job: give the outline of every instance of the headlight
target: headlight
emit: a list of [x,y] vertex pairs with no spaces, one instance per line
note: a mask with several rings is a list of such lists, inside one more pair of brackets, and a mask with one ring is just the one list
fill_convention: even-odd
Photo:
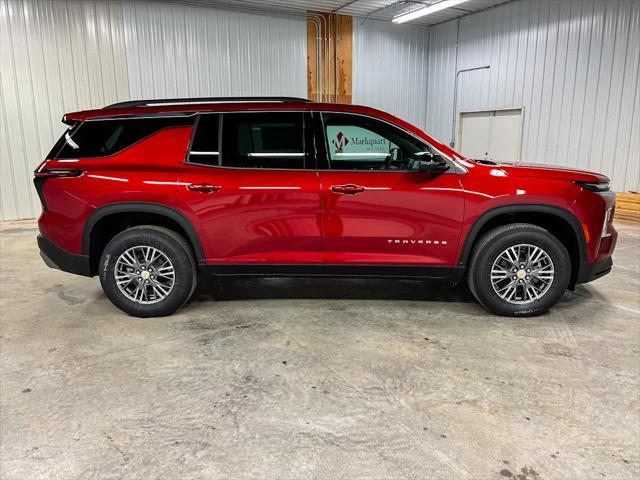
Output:
[[575,183],[580,186],[588,190],[595,192],[605,192],[610,190],[610,182],[586,182],[576,181]]

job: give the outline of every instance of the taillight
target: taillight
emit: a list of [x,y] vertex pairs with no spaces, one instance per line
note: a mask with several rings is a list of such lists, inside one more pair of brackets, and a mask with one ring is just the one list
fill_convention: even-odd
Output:
[[74,169],[50,169],[36,170],[33,175],[37,178],[59,178],[76,177],[80,176],[83,172],[82,170]]

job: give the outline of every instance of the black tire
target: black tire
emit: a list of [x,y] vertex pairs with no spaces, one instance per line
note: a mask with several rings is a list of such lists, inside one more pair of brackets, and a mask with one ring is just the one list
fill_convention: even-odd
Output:
[[[112,238],[102,252],[99,267],[100,282],[106,295],[113,304],[124,312],[136,317],[158,317],[170,315],[189,300],[197,284],[197,268],[191,248],[185,239],[175,232],[167,228],[150,225],[131,227]],[[174,284],[168,295],[155,303],[145,304],[134,301],[125,295],[117,285],[114,270],[118,259],[126,250],[138,246],[150,246],[160,251],[169,259],[175,271]]]
[[[467,278],[469,288],[474,296],[483,307],[496,315],[527,317],[543,314],[556,304],[564,293],[569,283],[571,275],[571,263],[569,255],[565,247],[557,238],[541,227],[531,224],[519,223],[498,227],[488,232],[477,242],[472,251]],[[545,251],[553,263],[554,275],[551,283],[539,298],[523,304],[511,303],[500,297],[492,284],[491,277],[491,271],[495,260],[509,247],[523,244],[532,245]]]

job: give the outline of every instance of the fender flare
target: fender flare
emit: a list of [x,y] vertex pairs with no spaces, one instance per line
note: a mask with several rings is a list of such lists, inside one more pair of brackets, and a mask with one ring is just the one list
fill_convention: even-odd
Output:
[[117,213],[154,213],[168,218],[176,222],[186,233],[189,241],[194,251],[197,263],[200,264],[205,264],[205,258],[198,235],[189,220],[181,213],[175,209],[159,204],[148,202],[124,202],[110,204],[100,207],[93,212],[86,223],[83,231],[82,250],[83,255],[90,255],[91,234],[98,221],[109,215]]
[[571,226],[577,241],[579,253],[579,262],[578,269],[583,264],[587,262],[587,257],[586,242],[581,224],[575,215],[569,211],[560,207],[546,204],[513,204],[494,208],[484,213],[476,220],[465,239],[463,248],[459,258],[459,265],[463,266],[467,264],[473,246],[480,231],[488,221],[500,215],[512,213],[541,213],[555,216],[565,221]]

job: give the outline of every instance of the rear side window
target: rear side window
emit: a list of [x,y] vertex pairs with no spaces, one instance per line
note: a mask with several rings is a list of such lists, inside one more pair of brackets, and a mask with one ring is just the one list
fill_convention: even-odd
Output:
[[127,148],[141,140],[165,128],[171,127],[192,125],[194,117],[181,116],[177,117],[142,118],[124,119],[92,120],[83,122],[79,127],[67,131],[59,142],[60,147],[55,158],[59,159],[72,158],[96,158],[109,156],[117,153]]
[[198,120],[196,129],[191,146],[189,157],[189,162],[207,165],[219,165],[219,139],[221,134],[219,116],[218,114],[201,114]]
[[270,112],[266,113],[232,113],[223,115],[222,136],[222,152],[221,165],[229,167],[285,169],[303,169],[305,165],[304,140],[303,136],[304,126],[302,112]]

